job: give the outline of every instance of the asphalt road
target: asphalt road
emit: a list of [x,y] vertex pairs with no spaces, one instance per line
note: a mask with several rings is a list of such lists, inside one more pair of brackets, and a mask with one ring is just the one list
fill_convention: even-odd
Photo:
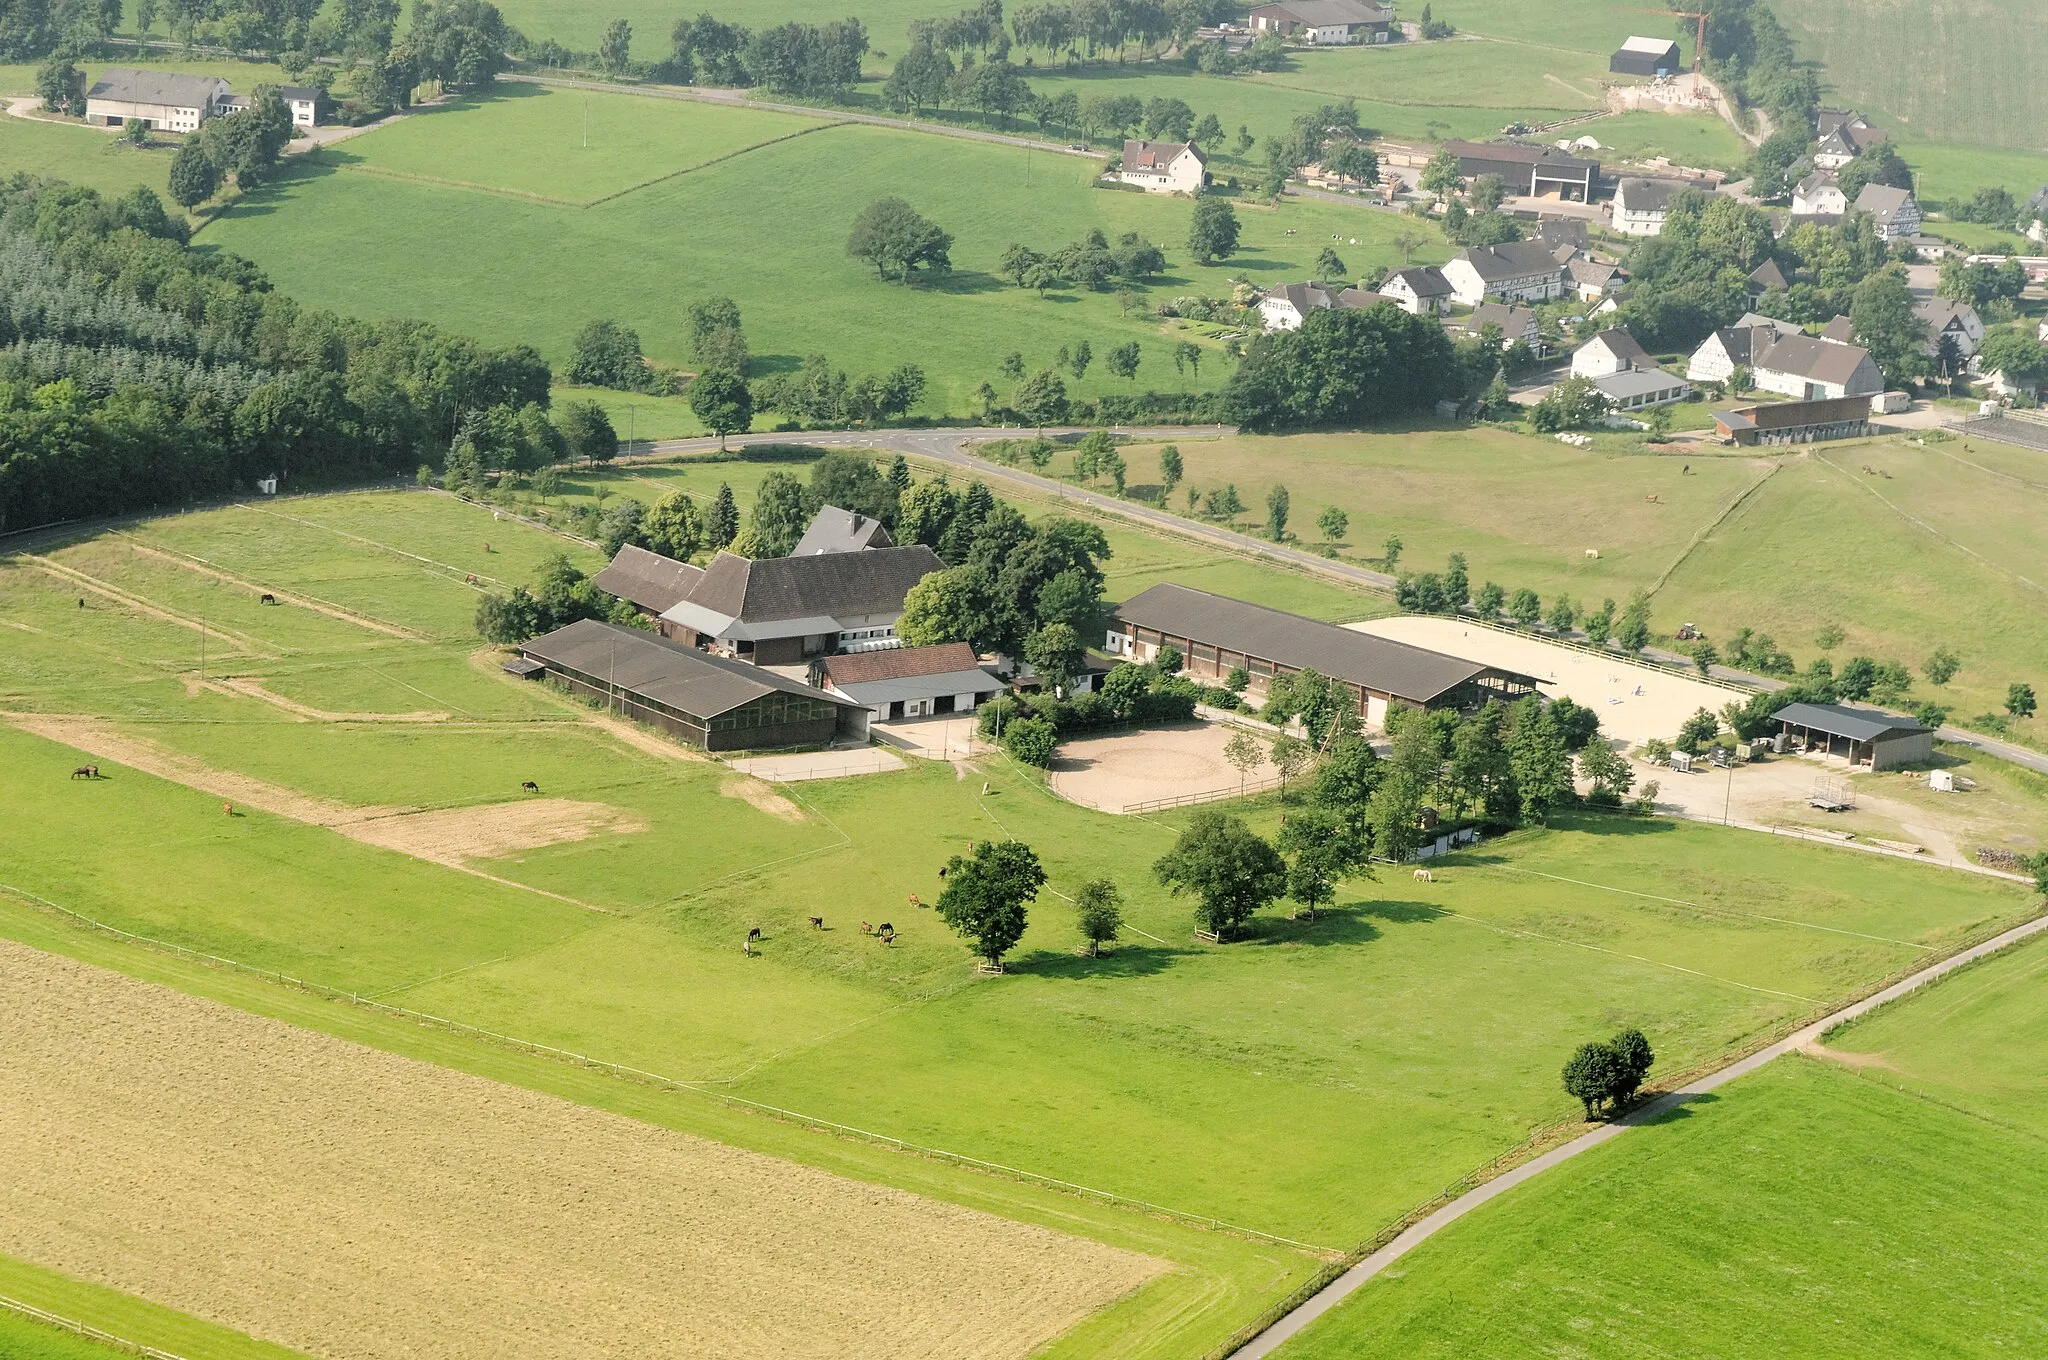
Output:
[[1233,1360],[1260,1360],[1426,1240],[1465,1215],[1535,1177],[1638,1126],[1655,1121],[1673,1109],[1759,1068],[1788,1052],[1817,1045],[1827,1031],[1977,960],[2048,929],[2048,915],[2010,929],[1990,940],[1919,971],[1866,999],[1843,1006],[1781,1041],[1697,1079],[1619,1119],[1603,1125],[1454,1199],[1401,1233],[1235,1352]]

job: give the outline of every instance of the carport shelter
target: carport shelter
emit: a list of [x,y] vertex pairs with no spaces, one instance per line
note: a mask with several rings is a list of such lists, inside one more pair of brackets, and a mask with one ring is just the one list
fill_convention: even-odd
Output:
[[715,751],[821,746],[839,739],[865,741],[869,714],[859,703],[758,667],[701,652],[642,631],[584,619],[519,646],[522,659],[544,666],[546,674],[579,695],[606,700],[611,710],[660,729],[691,744]]
[[1309,668],[1349,689],[1367,726],[1383,729],[1389,704],[1474,711],[1490,700],[1512,701],[1537,691],[1534,677],[1175,584],[1161,582],[1113,610],[1107,650],[1132,660],[1147,663],[1169,644],[1182,652],[1188,676],[1216,685],[1240,666],[1249,673],[1251,690],[1263,696],[1275,675],[1287,676]]
[[935,646],[881,650],[830,656],[813,661],[810,678],[817,687],[861,703],[877,719],[896,719],[969,712],[1005,689],[1004,681],[982,668],[970,644],[958,642]]
[[1933,731],[1911,719],[1874,710],[1829,704],[1795,703],[1777,711],[1772,717],[1789,740],[1803,741],[1809,750],[1819,748],[1829,755],[1845,757],[1851,765],[1867,764],[1875,771],[1931,760],[1933,753]]

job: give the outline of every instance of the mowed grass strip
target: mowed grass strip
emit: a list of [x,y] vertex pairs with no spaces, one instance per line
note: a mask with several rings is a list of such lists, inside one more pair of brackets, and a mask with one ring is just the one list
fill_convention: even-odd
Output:
[[485,93],[422,109],[388,127],[320,153],[346,168],[514,193],[556,203],[581,205],[829,123],[829,115],[811,118],[777,112],[502,83]]
[[1288,1360],[1362,1360],[1395,1356],[1475,1360],[1550,1354],[1595,1355],[1623,1360],[1674,1355],[1987,1356],[2034,1353],[2048,1343],[2048,1263],[2038,1249],[2038,1225],[2048,1213],[2048,1180],[2038,1140],[1882,1087],[1830,1064],[1794,1055],[1547,1173],[1443,1231],[1279,1351]]
[[[141,1298],[0,1255],[0,1294],[70,1321],[79,1322],[138,1345],[148,1345],[189,1360],[298,1360],[300,1353],[158,1305]],[[0,1307],[0,1354],[11,1360],[103,1360],[136,1354],[128,1348],[101,1342]]]

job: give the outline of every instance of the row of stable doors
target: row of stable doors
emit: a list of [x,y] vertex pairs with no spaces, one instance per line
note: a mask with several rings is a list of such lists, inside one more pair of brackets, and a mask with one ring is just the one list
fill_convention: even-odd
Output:
[[952,714],[957,711],[957,695],[943,695],[930,698],[890,701],[887,718],[894,719]]

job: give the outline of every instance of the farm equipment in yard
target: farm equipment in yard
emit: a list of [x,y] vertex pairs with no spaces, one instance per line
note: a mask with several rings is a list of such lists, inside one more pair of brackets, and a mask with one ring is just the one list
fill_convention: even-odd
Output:
[[1854,810],[1855,804],[1848,780],[1831,776],[1821,776],[1816,779],[1809,800],[1811,806],[1827,812],[1841,812]]
[[1694,641],[1705,640],[1706,634],[1692,623],[1684,623],[1674,634],[1675,640],[1682,641]]

